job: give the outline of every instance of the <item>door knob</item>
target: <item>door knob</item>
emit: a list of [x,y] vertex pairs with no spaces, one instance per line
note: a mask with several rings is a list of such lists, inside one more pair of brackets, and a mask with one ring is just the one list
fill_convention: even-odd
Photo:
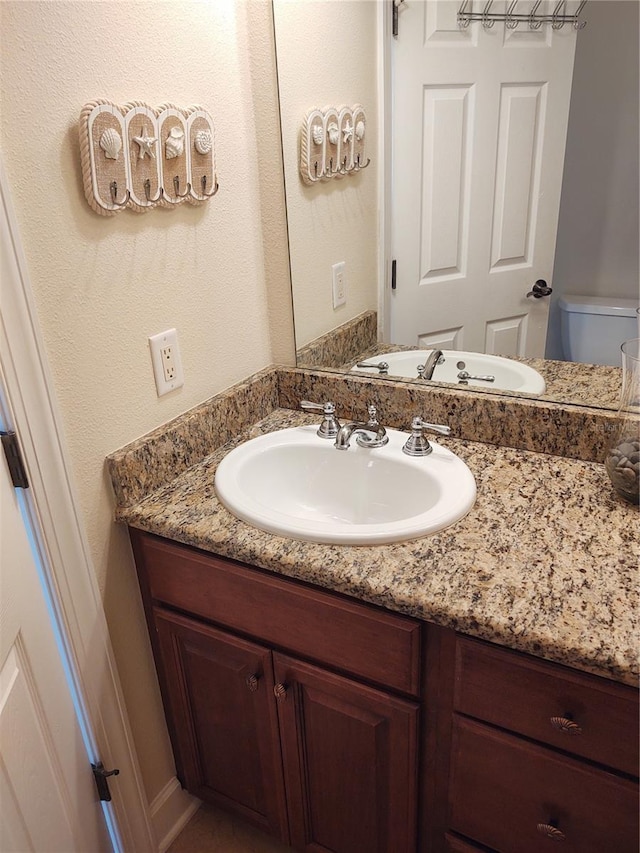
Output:
[[542,279],[540,279],[535,282],[531,291],[526,294],[527,297],[533,297],[537,299],[541,298],[541,297],[550,295],[552,292],[552,288],[548,287],[546,281]]

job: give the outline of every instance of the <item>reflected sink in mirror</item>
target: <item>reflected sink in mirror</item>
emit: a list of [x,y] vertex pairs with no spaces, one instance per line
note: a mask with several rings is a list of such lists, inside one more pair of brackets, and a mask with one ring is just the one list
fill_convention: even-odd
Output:
[[[473,352],[450,350],[442,350],[443,358],[435,365],[431,381],[461,384],[470,387],[480,387],[498,390],[515,391],[531,394],[541,394],[545,392],[546,386],[544,378],[534,369],[528,365],[503,357]],[[372,365],[367,367],[359,366],[352,367],[352,371],[381,375],[381,371],[376,365],[385,362],[388,366],[386,373],[391,376],[406,378],[418,378],[420,374],[418,368],[424,366],[433,350],[410,350],[385,353],[370,358],[360,364]]]
[[443,529],[464,517],[474,505],[476,494],[475,478],[463,460],[441,445],[431,441],[433,452],[423,457],[409,457],[401,451],[409,434],[391,429],[386,430],[390,441],[382,448],[361,448],[354,439],[347,451],[336,450],[333,440],[317,437],[317,425],[285,429],[252,439],[229,452],[217,468],[214,486],[219,500],[232,514],[258,528],[277,535],[317,543],[353,545],[375,545],[414,539]]

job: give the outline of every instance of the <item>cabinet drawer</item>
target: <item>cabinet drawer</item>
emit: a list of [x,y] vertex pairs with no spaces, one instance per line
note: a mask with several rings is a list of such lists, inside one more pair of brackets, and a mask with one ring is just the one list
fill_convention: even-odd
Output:
[[459,636],[456,642],[455,710],[633,775],[638,775],[638,690],[612,682]]
[[131,537],[140,573],[141,585],[148,584],[147,592],[153,600],[186,611],[313,660],[408,694],[417,695],[419,691],[420,642],[420,623],[413,619],[388,613],[375,607],[355,602],[333,593],[323,592],[297,581],[284,579],[237,563],[131,530]]
[[[581,762],[467,719],[455,716],[454,722],[452,758],[449,795],[449,823],[451,829],[503,853],[532,853],[557,848],[556,840],[562,840],[562,850],[568,853],[602,853],[609,850],[618,853],[638,853],[638,784]],[[563,833],[564,839],[551,838],[554,831]]]

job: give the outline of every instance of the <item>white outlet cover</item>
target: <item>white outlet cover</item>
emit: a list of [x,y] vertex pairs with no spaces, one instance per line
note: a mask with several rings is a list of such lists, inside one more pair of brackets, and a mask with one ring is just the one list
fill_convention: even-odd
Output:
[[[157,396],[162,396],[185,385],[177,336],[176,328],[151,336],[148,338],[157,392]],[[170,381],[166,381],[162,357],[162,351],[166,346],[171,346],[174,368],[174,376]]]
[[343,261],[332,265],[332,300],[334,309],[346,304],[346,262]]

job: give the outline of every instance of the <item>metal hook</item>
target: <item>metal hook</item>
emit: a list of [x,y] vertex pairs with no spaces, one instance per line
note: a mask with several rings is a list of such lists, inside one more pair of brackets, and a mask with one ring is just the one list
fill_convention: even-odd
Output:
[[117,187],[117,183],[115,180],[110,183],[110,191],[112,203],[115,207],[122,208],[126,206],[130,199],[130,192],[127,188],[125,191],[125,196],[123,201],[118,201],[116,197],[117,197],[118,188]]
[[559,0],[552,14],[552,29],[557,30],[562,29],[566,20],[563,14],[564,7],[566,6],[566,0]]
[[536,19],[536,13],[538,9],[541,4],[542,0],[537,0],[530,12],[529,19],[529,28],[533,30],[539,30],[542,24],[542,20]]
[[189,195],[191,190],[191,186],[189,182],[187,182],[187,188],[185,192],[181,194],[179,190],[180,183],[179,176],[175,175],[173,181],[175,196],[179,198],[184,198]]
[[517,0],[512,0],[509,6],[506,14],[505,23],[506,28],[514,30],[518,27],[519,21],[513,18],[515,11]]
[[489,13],[490,9],[493,3],[493,0],[487,0],[485,7],[482,14],[482,26],[486,29],[491,29],[495,23],[495,19],[489,19]]
[[151,203],[155,203],[161,200],[164,194],[163,187],[159,185],[157,196],[154,198],[151,197],[151,182],[148,177],[144,182],[143,186],[145,194],[147,201]]
[[469,0],[464,0],[463,4],[458,13],[457,18],[458,28],[464,29],[468,28],[470,24],[470,19],[468,16],[467,7]]
[[219,186],[216,175],[214,175],[214,187],[212,191],[208,192],[206,188],[207,184],[207,175],[203,175],[201,180],[202,190],[202,195],[207,198],[214,196],[219,190]]
[[359,171],[367,168],[371,162],[370,158],[367,158],[367,162],[365,164],[361,165],[360,160],[360,154],[358,154],[356,158],[356,164],[354,167],[354,171]]
[[583,9],[586,4],[587,0],[581,0],[581,1],[575,13],[573,20],[573,27],[577,30],[583,29],[586,25],[587,21],[579,21],[579,16]]

